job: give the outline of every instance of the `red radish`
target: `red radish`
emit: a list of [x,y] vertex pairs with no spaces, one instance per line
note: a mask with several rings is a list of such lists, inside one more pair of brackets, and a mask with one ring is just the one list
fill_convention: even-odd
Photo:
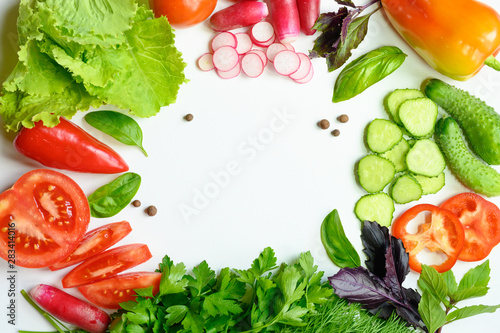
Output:
[[237,65],[239,61],[239,56],[235,48],[228,46],[222,46],[216,50],[213,54],[213,63],[215,67],[218,71],[229,71]]
[[221,71],[217,69],[216,70],[217,73],[220,78],[225,79],[231,79],[236,77],[240,74],[241,68],[241,66],[239,62],[238,62],[234,68],[228,71]]
[[300,21],[300,25],[302,32],[306,35],[312,35],[317,31],[312,29],[314,25],[320,14],[320,0],[296,0]]
[[252,49],[253,45],[252,41],[250,37],[247,33],[241,32],[235,34],[237,41],[236,51],[241,55],[246,53]]
[[261,50],[257,49],[253,49],[247,53],[254,53],[260,56],[262,61],[265,67],[267,64],[268,59],[267,58],[266,53]]
[[224,46],[230,46],[234,48],[238,47],[237,46],[237,39],[235,35],[229,32],[221,32],[216,35],[212,40],[211,45],[212,52],[216,51],[219,47]]
[[266,21],[264,21],[254,24],[250,30],[250,33],[252,40],[256,43],[264,44],[270,42],[268,41],[274,40],[275,34],[274,28],[273,28],[272,24]]
[[266,42],[258,42],[254,41],[255,45],[259,47],[266,48],[268,47],[276,41],[276,36],[274,35]]
[[282,75],[287,76],[295,72],[299,69],[301,60],[297,53],[289,50],[284,50],[279,52],[278,52],[274,58],[273,64],[276,71],[277,72]]
[[244,73],[248,76],[254,78],[259,76],[263,73],[264,69],[264,64],[261,58],[258,54],[251,52],[250,52],[243,56],[243,57],[241,61],[241,67]]
[[314,68],[312,65],[310,68],[309,74],[308,72],[307,76],[302,79],[294,80],[296,82],[300,84],[304,84],[308,82],[313,78],[314,72]]
[[209,71],[214,69],[215,67],[213,63],[213,57],[212,53],[206,53],[201,56],[198,59],[197,63],[199,68],[204,71]]
[[261,21],[270,13],[266,4],[267,3],[256,1],[243,1],[230,6],[215,13],[214,13],[210,19],[210,24],[213,30],[218,31],[226,31],[249,26]]
[[102,310],[59,289],[45,284],[39,284],[29,291],[31,298],[44,310],[56,318],[62,321],[76,326],[91,333],[101,333],[105,332],[109,325],[111,320],[108,314]]
[[294,80],[299,80],[303,79],[309,74],[312,64],[309,57],[306,54],[302,53],[297,53],[300,59],[300,64],[299,69],[295,72],[288,76]]
[[283,46],[284,44],[286,48],[291,51],[295,51],[295,49],[293,45],[289,43],[284,43]]
[[267,48],[266,53],[267,57],[270,62],[273,62],[274,58],[278,52],[285,50],[287,50],[287,48],[284,44],[278,43],[273,43]]
[[300,31],[300,20],[296,0],[269,0],[271,16],[278,40],[283,43],[290,43],[294,41],[298,38]]

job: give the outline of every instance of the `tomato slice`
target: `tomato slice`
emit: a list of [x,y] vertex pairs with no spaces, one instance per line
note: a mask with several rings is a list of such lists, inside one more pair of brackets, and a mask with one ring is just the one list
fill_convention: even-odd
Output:
[[477,194],[465,192],[452,197],[439,206],[448,210],[458,217],[464,227],[465,233],[465,242],[464,247],[458,259],[464,261],[477,261],[486,258],[494,247],[500,242],[500,209],[494,204]]
[[57,171],[38,169],[29,172],[19,178],[13,187],[0,194],[0,256],[11,264],[23,267],[34,268],[47,267],[61,260],[74,250],[86,232],[90,219],[90,214],[88,202],[84,193],[77,183],[67,176]]
[[120,309],[119,303],[129,301],[135,300],[136,294],[133,289],[139,289],[153,287],[152,291],[154,296],[159,290],[159,286],[161,278],[161,273],[155,272],[135,272],[115,276],[90,284],[85,285],[78,288],[79,290],[88,301],[99,307],[110,309]]
[[104,251],[112,246],[129,234],[132,230],[130,224],[125,221],[108,224],[92,230],[85,234],[82,240],[74,251],[68,256],[59,262],[49,267],[51,271],[57,270],[74,265],[84,260]]
[[152,256],[146,244],[128,244],[105,251],[86,260],[68,273],[62,280],[62,284],[64,288],[75,287],[95,282],[115,275],[125,270],[140,264],[150,259]]
[[[409,209],[405,212],[393,223],[392,230],[392,234],[397,238],[402,240],[406,250],[409,254],[409,264],[411,269],[421,273],[422,265],[417,256],[420,252],[426,248],[431,252],[444,253],[447,257],[442,263],[430,265],[435,268],[438,272],[444,272],[452,268],[456,262],[464,244],[464,228],[456,216],[448,210],[429,204],[420,204]],[[419,225],[417,233],[411,233],[407,230],[409,225],[420,213],[425,213],[425,221]]]

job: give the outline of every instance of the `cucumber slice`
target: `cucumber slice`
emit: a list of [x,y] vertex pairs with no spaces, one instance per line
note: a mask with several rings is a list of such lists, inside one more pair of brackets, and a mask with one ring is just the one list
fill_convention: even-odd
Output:
[[372,154],[364,157],[358,162],[358,175],[360,184],[368,193],[375,193],[384,189],[391,181],[395,175],[396,171],[395,166],[388,160],[377,155]]
[[430,194],[434,194],[436,193],[444,187],[445,183],[445,174],[443,171],[439,176],[435,177],[428,177],[420,175],[413,175],[414,177],[421,186],[422,188],[422,194],[425,195]]
[[374,119],[367,127],[367,134],[366,139],[368,147],[374,152],[379,153],[383,153],[389,150],[397,144],[402,138],[403,134],[400,128],[394,123],[388,120],[384,119]]
[[394,122],[402,126],[398,113],[399,108],[402,103],[409,99],[421,98],[426,96],[419,90],[415,89],[396,89],[385,98],[384,105],[386,110],[389,115]]
[[354,210],[357,217],[360,221],[377,221],[380,225],[388,227],[391,225],[394,211],[395,211],[394,201],[392,199],[389,195],[383,192],[372,194],[368,194],[360,198],[356,204]]
[[409,143],[406,139],[402,138],[399,143],[395,145],[392,149],[380,155],[382,157],[386,158],[394,164],[396,172],[401,172],[407,170],[406,159],[407,152],[409,151],[410,147]]
[[433,135],[438,113],[438,107],[431,99],[424,97],[422,98],[418,98],[405,101],[400,106],[398,113],[401,122],[410,135],[416,138],[426,138]]
[[408,174],[403,174],[396,178],[396,179],[391,187],[391,196],[394,201],[399,204],[405,204],[410,202],[415,201],[420,199],[423,193],[422,187],[415,178]]
[[437,144],[433,141],[429,139],[422,139],[416,141],[414,145],[410,149],[407,154],[406,159],[408,170],[413,173],[430,177],[436,177],[444,171],[446,164],[445,160]]

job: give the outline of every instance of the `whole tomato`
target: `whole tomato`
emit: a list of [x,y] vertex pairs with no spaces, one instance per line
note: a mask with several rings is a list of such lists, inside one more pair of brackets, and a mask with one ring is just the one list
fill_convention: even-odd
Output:
[[208,18],[214,10],[218,0],[153,0],[153,9],[156,17],[166,16],[170,24],[175,28],[184,28],[192,26],[202,22]]

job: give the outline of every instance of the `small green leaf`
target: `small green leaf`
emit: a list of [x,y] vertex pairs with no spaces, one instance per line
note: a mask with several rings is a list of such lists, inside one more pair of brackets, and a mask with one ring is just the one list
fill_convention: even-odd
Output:
[[359,94],[371,86],[392,73],[401,66],[407,56],[399,48],[391,46],[384,46],[369,52],[348,64],[340,73],[335,83],[333,98],[334,103],[347,100]]
[[435,298],[441,302],[445,304],[445,306],[449,307],[449,302],[447,298],[448,294],[448,289],[445,281],[441,274],[440,274],[432,267],[426,265],[422,265],[422,271],[418,280],[418,284],[421,289],[428,292]]
[[185,265],[182,263],[176,265],[164,266],[160,282],[160,290],[159,294],[162,296],[169,294],[172,294],[184,292],[188,284],[188,280],[184,278],[186,271]]
[[255,275],[256,277],[276,268],[277,268],[276,264],[277,260],[273,249],[267,246],[263,251],[258,258],[254,260],[251,270]]
[[349,267],[352,268],[359,267],[361,264],[359,255],[349,240],[346,236],[337,210],[335,209],[326,216],[321,226],[321,240],[329,257],[335,265],[341,268]]
[[470,298],[482,296],[486,295],[488,289],[488,284],[490,279],[490,275],[489,260],[486,260],[484,263],[468,271],[463,277],[460,281],[457,291],[452,295],[453,300],[457,302]]
[[192,289],[192,295],[197,296],[201,294],[203,290],[209,283],[215,279],[215,271],[211,270],[206,261],[202,261],[197,267],[193,268],[194,279],[192,276],[187,276],[188,282],[188,286]]
[[441,307],[441,303],[435,298],[427,291],[424,291],[418,306],[418,311],[428,330],[428,332],[434,332],[441,327],[446,323],[446,314],[445,310]]
[[175,324],[179,323],[184,319],[186,314],[188,311],[188,307],[184,305],[175,305],[167,308],[166,311],[167,312],[166,319],[167,319],[165,324],[169,326],[169,327]]
[[133,145],[137,146],[141,149],[145,156],[148,156],[142,144],[143,138],[143,134],[141,129],[137,122],[131,117],[119,112],[105,110],[107,111],[97,111],[86,114],[84,118],[88,124],[114,138],[118,141],[127,145]]
[[481,305],[474,305],[458,309],[448,314],[447,317],[448,322],[452,322],[453,321],[470,317],[476,315],[486,313],[494,313],[499,307],[500,309],[500,305],[493,306]]
[[456,291],[458,289],[458,285],[456,281],[456,279],[453,272],[450,270],[447,271],[441,274],[447,286],[448,291],[448,295],[453,295]]
[[102,218],[111,217],[117,214],[128,205],[136,194],[141,184],[141,177],[135,173],[130,172],[123,174],[111,182],[99,188],[93,193],[88,198],[91,214],[93,217]]

